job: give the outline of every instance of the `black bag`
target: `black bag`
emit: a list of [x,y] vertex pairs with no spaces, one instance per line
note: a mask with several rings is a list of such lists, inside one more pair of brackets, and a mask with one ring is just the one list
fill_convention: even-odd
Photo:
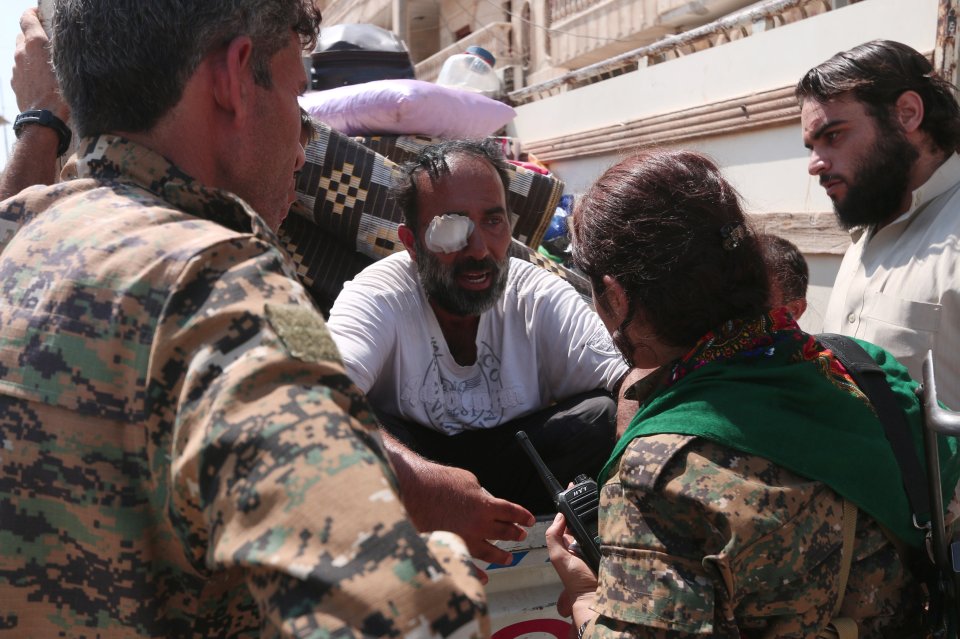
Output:
[[385,79],[415,79],[415,71],[405,44],[393,33],[372,24],[344,24],[322,28],[316,47],[312,53],[311,89],[321,90]]

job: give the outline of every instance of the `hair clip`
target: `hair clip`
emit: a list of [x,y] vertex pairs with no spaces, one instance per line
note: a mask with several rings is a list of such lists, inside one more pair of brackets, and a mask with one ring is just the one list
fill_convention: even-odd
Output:
[[746,235],[746,230],[744,226],[741,222],[731,222],[721,227],[720,232],[722,239],[722,245],[723,249],[729,251],[737,248]]

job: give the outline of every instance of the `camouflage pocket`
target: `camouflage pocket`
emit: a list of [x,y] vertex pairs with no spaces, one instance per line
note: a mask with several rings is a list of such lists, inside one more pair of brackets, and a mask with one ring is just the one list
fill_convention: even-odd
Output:
[[606,547],[609,553],[604,555],[601,564],[598,599],[595,609],[601,615],[627,623],[694,634],[710,635],[714,630],[715,591],[713,583],[705,574],[700,563],[682,559],[653,551]]

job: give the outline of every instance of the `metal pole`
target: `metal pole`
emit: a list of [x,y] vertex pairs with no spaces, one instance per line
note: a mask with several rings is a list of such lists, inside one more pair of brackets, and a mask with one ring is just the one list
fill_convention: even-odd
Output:
[[943,78],[955,86],[957,85],[958,48],[957,27],[958,7],[960,0],[940,0],[938,10],[937,32],[933,63],[935,71]]
[[[960,574],[953,562],[956,558],[955,553],[949,549],[944,515],[938,445],[938,433],[956,437],[960,436],[960,414],[949,411],[940,407],[937,398],[932,351],[928,351],[923,362],[921,396],[923,407],[924,444],[931,512],[930,527],[933,557],[937,570],[938,582],[937,587],[941,590],[944,620],[950,637],[955,637],[960,614]],[[933,636],[948,636],[941,633]]]
[[409,23],[409,9],[407,0],[393,0],[391,8],[392,10],[392,30],[404,43],[409,51],[411,45],[409,38],[410,34]]

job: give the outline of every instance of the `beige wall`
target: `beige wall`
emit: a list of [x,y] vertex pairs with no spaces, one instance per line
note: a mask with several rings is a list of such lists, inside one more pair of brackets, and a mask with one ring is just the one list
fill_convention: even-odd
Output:
[[453,33],[465,25],[469,25],[473,33],[489,23],[505,21],[505,14],[499,7],[499,2],[479,0],[440,0],[440,33],[440,48],[444,48],[455,43]]

